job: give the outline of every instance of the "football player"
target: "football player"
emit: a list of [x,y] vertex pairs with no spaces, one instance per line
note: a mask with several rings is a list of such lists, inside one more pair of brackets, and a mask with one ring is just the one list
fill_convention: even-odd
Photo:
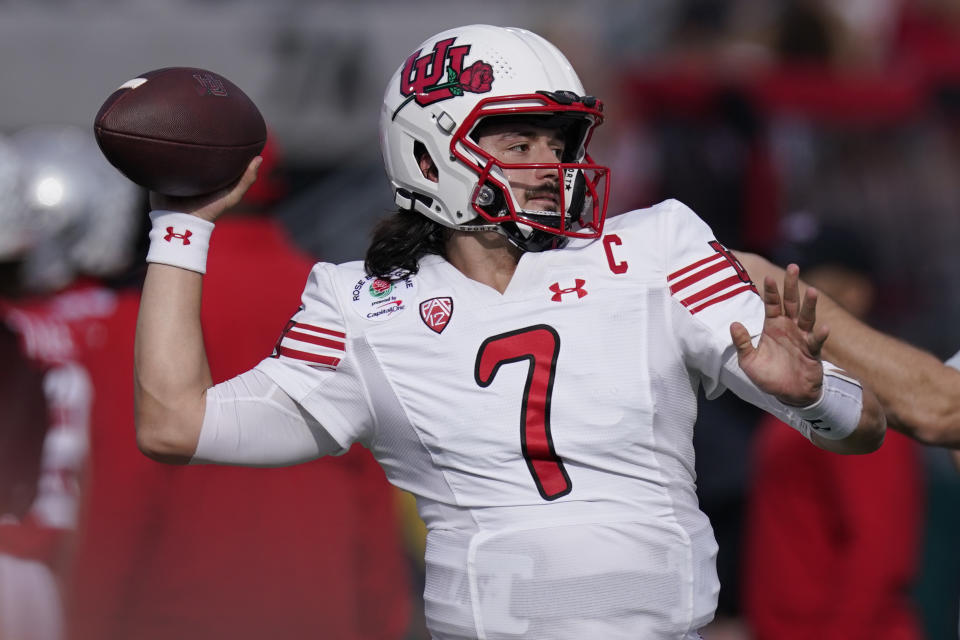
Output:
[[[23,358],[41,375],[46,414],[35,430],[44,435],[34,499],[25,513],[0,508],[0,638],[59,638],[63,636],[62,578],[67,574],[79,518],[81,475],[87,459],[90,420],[94,391],[87,361],[103,329],[102,321],[112,307],[112,297],[89,287],[63,289],[77,277],[85,253],[95,257],[98,264],[112,265],[116,252],[124,250],[123,229],[134,230],[135,188],[113,171],[100,157],[92,135],[75,127],[48,125],[19,130],[0,149],[0,182],[5,196],[0,211],[3,232],[0,244],[0,320],[16,332]],[[109,230],[86,226],[89,212],[97,210],[112,216]],[[11,371],[0,393],[20,388],[27,373],[23,367]],[[120,213],[131,206],[125,220]],[[95,250],[82,251],[93,242]]]
[[[760,295],[742,267],[693,212],[675,200],[606,220],[609,171],[587,152],[593,130],[603,121],[603,103],[588,94],[561,51],[526,30],[477,25],[447,30],[424,41],[399,67],[387,86],[379,122],[382,152],[399,211],[377,228],[364,262],[315,265],[304,290],[301,309],[288,322],[273,353],[250,371],[214,386],[206,361],[200,319],[201,276],[213,222],[255,179],[257,159],[233,190],[187,201],[153,194],[151,246],[137,337],[136,388],[139,445],[150,457],[175,462],[283,465],[342,452],[358,441],[370,448],[394,484],[414,494],[427,529],[425,607],[431,635],[440,638],[692,638],[713,616],[718,590],[714,536],[696,501],[692,438],[698,386],[714,397],[727,388],[785,420],[819,447],[842,453],[872,452],[882,441],[886,423],[875,396],[819,356],[827,332],[815,326],[816,292],[783,304],[773,279]],[[799,275],[794,267],[787,274],[787,291]]]

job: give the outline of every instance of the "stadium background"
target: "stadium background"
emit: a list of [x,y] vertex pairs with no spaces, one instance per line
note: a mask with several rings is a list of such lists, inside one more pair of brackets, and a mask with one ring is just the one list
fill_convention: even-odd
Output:
[[[960,347],[960,118],[960,3],[956,0],[740,0],[568,0],[513,2],[388,1],[212,0],[5,0],[0,3],[0,133],[49,122],[89,126],[100,103],[117,85],[143,71],[166,66],[200,66],[221,73],[243,88],[260,107],[280,147],[292,190],[276,213],[304,249],[321,260],[340,261],[361,256],[370,226],[392,208],[379,157],[376,126],[383,85],[414,43],[448,26],[478,22],[526,27],[545,35],[568,54],[589,91],[607,102],[609,118],[596,137],[592,155],[613,167],[613,213],[677,196],[710,222],[725,245],[774,253],[790,233],[787,220],[839,221],[857,230],[871,249],[880,295],[871,322],[946,359]],[[955,546],[960,486],[942,451],[923,450],[928,492],[922,561],[914,594],[931,638],[955,638],[960,577],[960,551]],[[750,486],[749,443],[752,425],[731,426],[718,419],[726,452],[701,444],[702,490],[741,497]]]

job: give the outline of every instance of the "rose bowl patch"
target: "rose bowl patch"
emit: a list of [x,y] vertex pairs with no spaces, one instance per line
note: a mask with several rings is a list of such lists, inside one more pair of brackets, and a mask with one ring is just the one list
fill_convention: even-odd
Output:
[[354,308],[361,316],[371,321],[384,321],[394,317],[406,309],[414,298],[416,288],[415,281],[409,277],[399,280],[389,280],[374,276],[366,276],[354,284],[351,296]]

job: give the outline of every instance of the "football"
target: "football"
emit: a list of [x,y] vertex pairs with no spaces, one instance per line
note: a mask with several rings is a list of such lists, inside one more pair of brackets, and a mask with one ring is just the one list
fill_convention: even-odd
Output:
[[259,154],[266,141],[266,125],[257,107],[245,93],[224,77],[204,69],[183,67],[170,67],[144,73],[126,82],[109,96],[96,115],[94,129],[97,142],[108,161],[135,183],[153,191],[172,196],[195,196],[213,192],[230,185],[242,175],[250,160]]

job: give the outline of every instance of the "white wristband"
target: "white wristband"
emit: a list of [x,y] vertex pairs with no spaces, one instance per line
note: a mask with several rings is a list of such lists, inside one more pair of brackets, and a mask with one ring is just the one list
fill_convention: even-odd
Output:
[[795,410],[810,431],[825,439],[838,440],[845,438],[855,431],[859,423],[862,409],[862,387],[857,381],[841,373],[829,363],[824,362],[823,384],[821,396],[815,403]]
[[167,264],[203,274],[206,270],[206,261],[210,237],[215,224],[190,214],[160,210],[149,213],[153,228],[149,231],[150,245],[146,259],[147,262]]

